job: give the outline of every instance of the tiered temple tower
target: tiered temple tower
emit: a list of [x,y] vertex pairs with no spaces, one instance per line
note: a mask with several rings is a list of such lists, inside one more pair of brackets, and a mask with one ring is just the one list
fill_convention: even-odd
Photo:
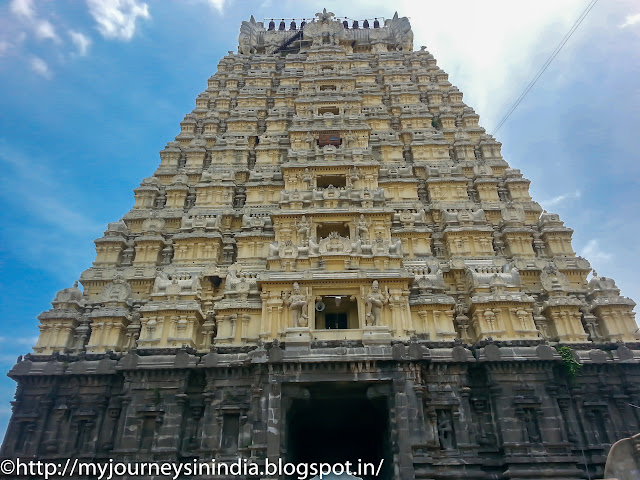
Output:
[[589,262],[573,253],[570,228],[528,196],[529,181],[501,157],[501,144],[479,127],[479,118],[425,47],[413,51],[413,36],[407,17],[344,23],[325,10],[310,21],[242,22],[238,52],[225,56],[181,126],[180,134],[160,152],[160,167],[135,190],[135,206],[96,241],[97,259],[80,277],[84,292],[75,286],[58,292],[51,309],[41,314],[39,343],[8,373],[18,384],[13,415],[2,450],[2,457],[66,458],[181,461],[246,458],[256,462],[283,457],[289,461],[384,460],[383,478],[574,479],[599,476],[610,443],[639,430],[640,380],[640,350],[631,300],[621,296],[613,280],[590,273]]

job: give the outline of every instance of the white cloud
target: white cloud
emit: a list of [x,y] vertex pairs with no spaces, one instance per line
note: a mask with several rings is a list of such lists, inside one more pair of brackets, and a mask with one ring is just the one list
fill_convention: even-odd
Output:
[[217,10],[221,13],[223,12],[226,1],[227,0],[208,0],[211,5]]
[[637,14],[631,14],[626,16],[625,21],[623,24],[619,25],[619,28],[625,28],[640,23],[640,13],[635,13]]
[[45,20],[38,20],[36,23],[34,28],[37,38],[45,40],[45,39],[49,39],[59,43],[60,39],[56,32],[54,27],[49,21]]
[[[504,113],[543,64],[586,6],[585,0],[566,0],[531,2],[500,0],[470,2],[466,0],[451,0],[444,2],[417,2],[413,0],[396,0],[390,9],[388,0],[352,0],[348,5],[335,1],[326,3],[326,7],[339,15],[345,15],[349,12],[362,12],[372,17],[380,14],[375,12],[392,12],[397,9],[399,15],[409,17],[414,35],[414,49],[418,50],[422,44],[436,57],[439,66],[450,75],[450,79],[464,94],[463,101],[474,108],[481,117],[480,124],[491,133]],[[598,13],[592,11],[572,39],[554,62],[559,62],[575,44],[580,32],[586,30]],[[550,74],[548,70],[538,84],[550,81]]]
[[31,28],[37,39],[44,40],[51,40],[57,43],[61,42],[60,38],[57,34],[54,25],[48,20],[39,18],[33,4],[32,0],[13,0],[10,6],[10,9],[13,14],[22,19],[25,24]]
[[91,39],[87,36],[80,32],[72,31],[74,30],[69,30],[68,33],[72,41],[77,48],[78,52],[77,53],[81,56],[85,56],[88,52],[88,50],[91,44]]
[[42,59],[38,57],[32,57],[30,62],[30,66],[33,71],[39,75],[47,79],[51,78],[52,74],[47,63]]
[[150,17],[148,5],[137,0],[87,0],[87,4],[89,8],[89,12],[97,23],[99,32],[106,38],[129,40],[134,36],[136,29],[136,22],[138,18],[145,19]]
[[1,57],[7,54],[7,53],[13,46],[10,42],[6,41],[0,41],[0,57]]
[[562,203],[568,199],[580,198],[582,193],[578,190],[574,191],[576,192],[559,195],[548,200],[540,201],[541,205],[547,209]]
[[32,0],[13,0],[10,6],[11,12],[16,15],[27,19],[31,19],[35,18],[35,10],[33,6]]
[[581,251],[583,257],[584,257],[591,262],[602,263],[610,260],[614,257],[612,254],[608,253],[600,247],[598,240],[592,238],[585,246]]

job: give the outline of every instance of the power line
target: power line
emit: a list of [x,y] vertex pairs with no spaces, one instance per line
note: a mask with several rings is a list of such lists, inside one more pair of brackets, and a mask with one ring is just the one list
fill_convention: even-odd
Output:
[[510,108],[501,120],[491,135],[495,135],[497,132],[515,110],[545,71],[577,29],[595,5],[598,0],[591,0],[591,1],[584,10],[570,29],[557,46],[540,70],[530,82],[522,93]]

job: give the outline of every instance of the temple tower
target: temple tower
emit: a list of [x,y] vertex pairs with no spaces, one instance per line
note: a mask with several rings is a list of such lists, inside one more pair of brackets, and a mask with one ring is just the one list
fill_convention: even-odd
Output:
[[529,195],[529,181],[501,157],[501,144],[479,125],[479,118],[425,47],[415,52],[409,20],[398,16],[343,22],[325,10],[311,20],[243,21],[237,53],[226,55],[180,126],[180,134],[160,152],[160,167],[135,190],[134,208],[96,240],[96,260],[76,286],[59,291],[50,310],[40,314],[40,336],[33,353],[20,360],[8,374],[19,383],[13,414],[0,456],[135,461],[266,461],[383,461],[382,478],[575,479],[601,475],[606,452],[615,440],[638,432],[640,395],[640,352],[632,300],[621,296],[613,280],[599,276],[571,249],[572,232],[556,214],[545,212]]

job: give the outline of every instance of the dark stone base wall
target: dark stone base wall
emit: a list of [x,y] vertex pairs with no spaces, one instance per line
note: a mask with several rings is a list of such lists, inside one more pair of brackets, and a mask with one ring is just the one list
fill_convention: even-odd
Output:
[[576,379],[569,376],[562,358],[548,345],[491,344],[471,347],[417,343],[370,347],[347,343],[332,345],[313,345],[309,348],[273,345],[251,349],[221,350],[202,355],[188,350],[132,352],[127,355],[26,357],[9,372],[18,385],[10,424],[0,453],[0,457],[45,460],[79,458],[88,461],[154,461],[231,460],[240,457],[259,463],[266,458],[291,460],[287,447],[292,406],[312,401],[319,390],[338,393],[352,389],[385,410],[386,479],[577,479],[602,477],[606,454],[614,441],[640,432],[640,370],[640,362],[631,346],[573,347],[582,367]]

